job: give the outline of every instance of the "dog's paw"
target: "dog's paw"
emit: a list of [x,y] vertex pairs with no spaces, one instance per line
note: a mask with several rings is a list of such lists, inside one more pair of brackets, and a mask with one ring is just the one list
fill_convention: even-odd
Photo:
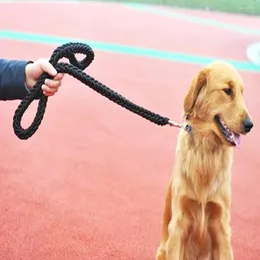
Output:
[[154,259],[159,260],[167,260],[166,257],[166,252],[165,247],[161,245],[158,249],[156,254],[156,258]]

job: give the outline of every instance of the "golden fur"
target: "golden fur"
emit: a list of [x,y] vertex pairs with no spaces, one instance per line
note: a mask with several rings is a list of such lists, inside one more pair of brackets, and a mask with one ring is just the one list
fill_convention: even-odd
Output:
[[156,260],[233,260],[233,254],[231,244],[230,212],[231,196],[231,168],[233,153],[233,145],[225,139],[216,122],[215,118],[216,114],[222,119],[230,130],[235,133],[247,134],[243,127],[245,118],[251,119],[243,99],[243,82],[241,77],[231,65],[223,61],[216,61],[203,68],[193,80],[184,102],[184,117],[193,129],[192,133],[181,130],[178,137],[174,170],[168,187],[164,210],[161,241],[156,256]]

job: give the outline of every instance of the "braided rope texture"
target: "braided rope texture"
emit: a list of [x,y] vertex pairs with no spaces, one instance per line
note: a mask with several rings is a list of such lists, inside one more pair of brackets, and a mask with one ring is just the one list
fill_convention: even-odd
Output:
[[[49,61],[59,73],[68,74],[92,89],[115,103],[136,114],[158,125],[163,126],[168,124],[169,118],[161,116],[135,104],[109,88],[84,72],[84,71],[91,63],[94,59],[94,53],[91,47],[85,44],[75,42],[77,43],[67,43],[58,47],[53,53]],[[47,106],[48,97],[43,94],[41,87],[44,83],[45,79],[52,78],[47,73],[43,73],[42,75],[26,97],[22,100],[15,112],[13,119],[13,127],[15,135],[21,140],[25,140],[31,137],[38,129],[44,116],[45,110]],[[36,114],[30,126],[26,129],[22,128],[21,123],[22,117],[29,105],[36,99],[39,99],[37,110]],[[86,55],[84,59],[79,62],[76,58],[75,54],[81,54]],[[60,62],[58,61],[63,58],[68,58],[69,63]]]

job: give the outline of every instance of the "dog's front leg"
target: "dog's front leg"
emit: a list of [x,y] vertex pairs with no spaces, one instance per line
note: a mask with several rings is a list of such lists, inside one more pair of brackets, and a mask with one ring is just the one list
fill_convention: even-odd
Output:
[[217,259],[222,260],[233,260],[233,253],[231,243],[231,229],[228,221],[224,219],[223,219],[221,220],[220,221],[220,227],[221,227],[217,235],[217,245],[219,258]]
[[166,251],[166,259],[169,260],[183,260],[184,258],[184,241],[186,241],[188,233],[188,228],[189,223],[184,215],[180,215],[177,219],[173,218],[170,223],[169,228],[169,237],[167,242]]
[[232,260],[234,259],[233,254],[231,243],[231,229],[229,224],[229,220],[228,213],[226,213],[226,217],[222,216],[219,219],[215,219],[212,226],[211,227],[212,232],[213,252],[213,260]]

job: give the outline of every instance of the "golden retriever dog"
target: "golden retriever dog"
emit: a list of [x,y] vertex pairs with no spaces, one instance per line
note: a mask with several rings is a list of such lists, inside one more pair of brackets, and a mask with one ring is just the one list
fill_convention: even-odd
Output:
[[156,260],[233,260],[233,254],[231,243],[230,211],[231,197],[231,169],[233,153],[233,148],[240,145],[240,134],[244,135],[250,131],[253,125],[243,98],[243,82],[240,75],[233,66],[223,61],[216,61],[203,68],[193,80],[184,101],[184,119],[193,128],[191,133],[184,130],[180,130],[177,143],[175,165],[166,196],[164,209],[161,240],[156,256]]

